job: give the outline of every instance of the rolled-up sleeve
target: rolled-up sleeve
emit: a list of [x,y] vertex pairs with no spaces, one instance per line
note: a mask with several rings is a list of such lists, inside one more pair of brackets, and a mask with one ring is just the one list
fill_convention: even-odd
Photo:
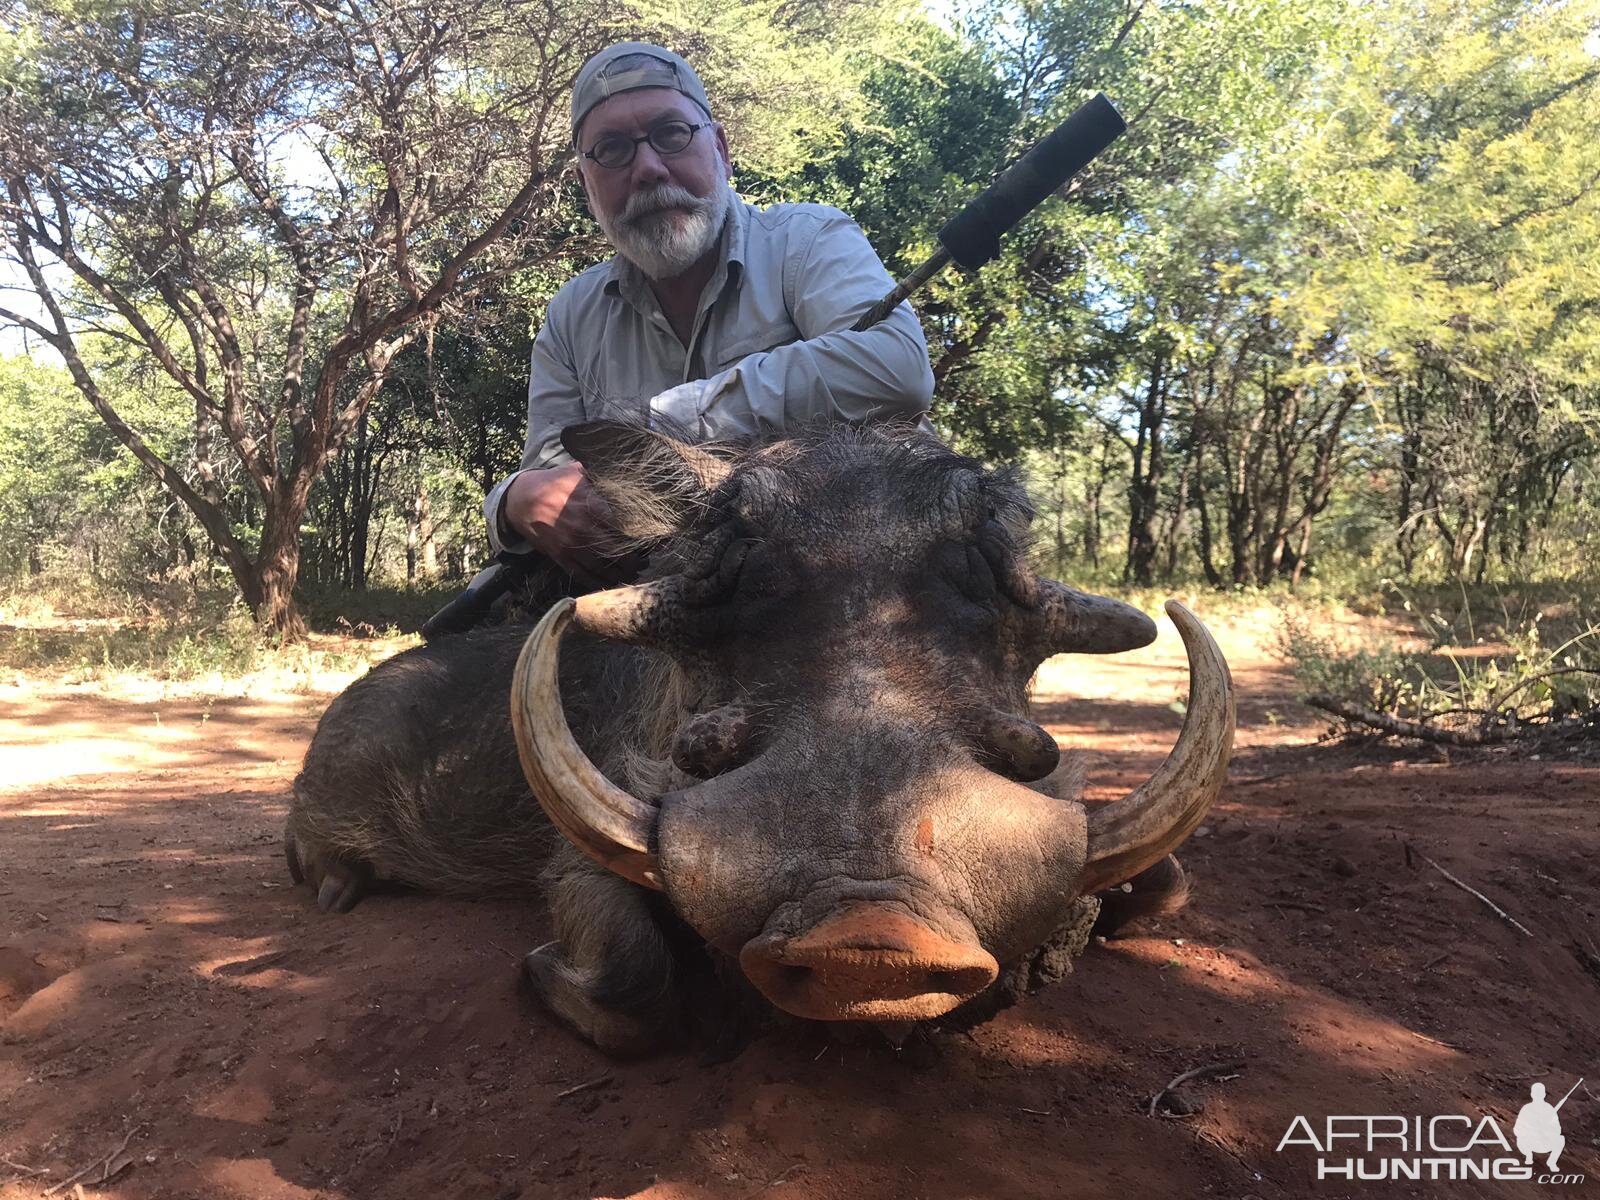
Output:
[[801,340],[742,358],[727,385],[716,390],[702,416],[703,427],[717,435],[739,432],[779,435],[817,421],[914,419],[929,409],[934,383],[925,340],[919,321],[906,302],[870,330],[855,332],[850,327],[895,285],[859,227],[843,214],[822,209],[808,236],[802,234],[782,268],[789,309]]
[[531,352],[528,394],[528,430],[519,470],[501,481],[485,496],[484,511],[491,552],[522,552],[532,549],[524,539],[502,536],[500,515],[504,497],[512,482],[522,471],[559,466],[571,461],[559,440],[563,427],[581,422],[585,415],[573,359],[560,329],[561,315],[558,305],[553,302],[544,324],[535,338]]

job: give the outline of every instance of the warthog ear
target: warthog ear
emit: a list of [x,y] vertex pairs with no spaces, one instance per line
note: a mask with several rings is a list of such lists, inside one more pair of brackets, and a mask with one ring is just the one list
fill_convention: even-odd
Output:
[[696,509],[705,505],[711,493],[731,472],[732,466],[714,452],[638,425],[616,421],[593,421],[564,428],[560,437],[564,448],[583,466],[590,481],[612,509],[621,532],[632,539],[651,540],[667,537],[679,530]]

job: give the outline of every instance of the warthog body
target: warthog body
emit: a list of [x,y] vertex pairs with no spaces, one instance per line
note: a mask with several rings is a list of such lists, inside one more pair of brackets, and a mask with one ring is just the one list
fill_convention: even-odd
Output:
[[526,980],[547,1008],[597,1045],[620,1052],[647,1049],[681,1032],[702,980],[745,978],[778,1007],[805,1018],[899,1023],[941,1017],[1059,971],[1059,958],[1082,947],[1099,893],[1133,878],[1149,886],[1113,892],[1120,920],[1182,894],[1182,874],[1167,854],[1199,821],[1219,785],[1231,733],[1231,694],[1214,643],[1183,613],[1197,677],[1185,737],[1156,780],[1102,813],[1038,790],[1060,775],[1055,741],[1027,718],[1026,685],[1039,660],[1061,650],[1104,652],[1145,644],[1155,627],[1133,608],[1034,578],[1021,561],[1030,511],[1018,485],[912,431],[833,431],[745,452],[713,453],[622,425],[569,429],[568,442],[630,536],[653,547],[648,582],[555,605],[538,626],[487,629],[400,654],[345,691],[324,714],[295,787],[287,837],[291,872],[314,886],[323,909],[344,911],[382,880],[460,895],[542,895],[550,906],[558,939],[527,956]]

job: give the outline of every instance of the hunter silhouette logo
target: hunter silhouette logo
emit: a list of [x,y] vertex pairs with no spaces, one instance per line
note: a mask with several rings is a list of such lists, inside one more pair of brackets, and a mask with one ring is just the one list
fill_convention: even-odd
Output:
[[1530,1102],[1521,1108],[1513,1129],[1518,1151],[1523,1153],[1530,1166],[1535,1155],[1548,1155],[1546,1166],[1552,1173],[1556,1168],[1558,1158],[1565,1146],[1558,1114],[1561,1107],[1582,1082],[1581,1077],[1554,1107],[1545,1101],[1545,1085],[1535,1082],[1530,1089]]
[[[1512,1127],[1510,1139],[1494,1116],[1438,1115],[1433,1117],[1392,1115],[1331,1115],[1323,1118],[1320,1128],[1305,1116],[1294,1116],[1276,1151],[1302,1146],[1315,1151],[1315,1178],[1370,1181],[1521,1180],[1544,1184],[1580,1184],[1586,1180],[1582,1173],[1557,1174],[1557,1164],[1566,1144],[1559,1112],[1584,1081],[1580,1077],[1554,1105],[1547,1102],[1545,1084],[1535,1082]],[[1535,1171],[1535,1158],[1543,1158],[1543,1172]]]

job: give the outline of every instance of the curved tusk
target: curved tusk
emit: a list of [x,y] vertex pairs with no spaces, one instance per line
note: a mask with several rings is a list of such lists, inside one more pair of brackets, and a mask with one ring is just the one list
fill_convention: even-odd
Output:
[[518,659],[511,692],[511,712],[520,761],[531,790],[558,831],[582,851],[607,868],[638,884],[661,890],[656,856],[650,847],[658,810],[608,781],[578,745],[571,732],[560,701],[558,672],[560,640],[577,607],[572,599],[563,599],[552,607],[529,636]]
[[1181,843],[1199,825],[1221,789],[1231,752],[1235,717],[1231,676],[1220,648],[1198,618],[1177,601],[1168,601],[1164,608],[1183,638],[1189,661],[1191,681],[1187,712],[1177,743],[1156,773],[1125,799],[1089,812],[1087,862],[1078,886],[1081,894],[1089,894],[1116,886],[1159,861]]

